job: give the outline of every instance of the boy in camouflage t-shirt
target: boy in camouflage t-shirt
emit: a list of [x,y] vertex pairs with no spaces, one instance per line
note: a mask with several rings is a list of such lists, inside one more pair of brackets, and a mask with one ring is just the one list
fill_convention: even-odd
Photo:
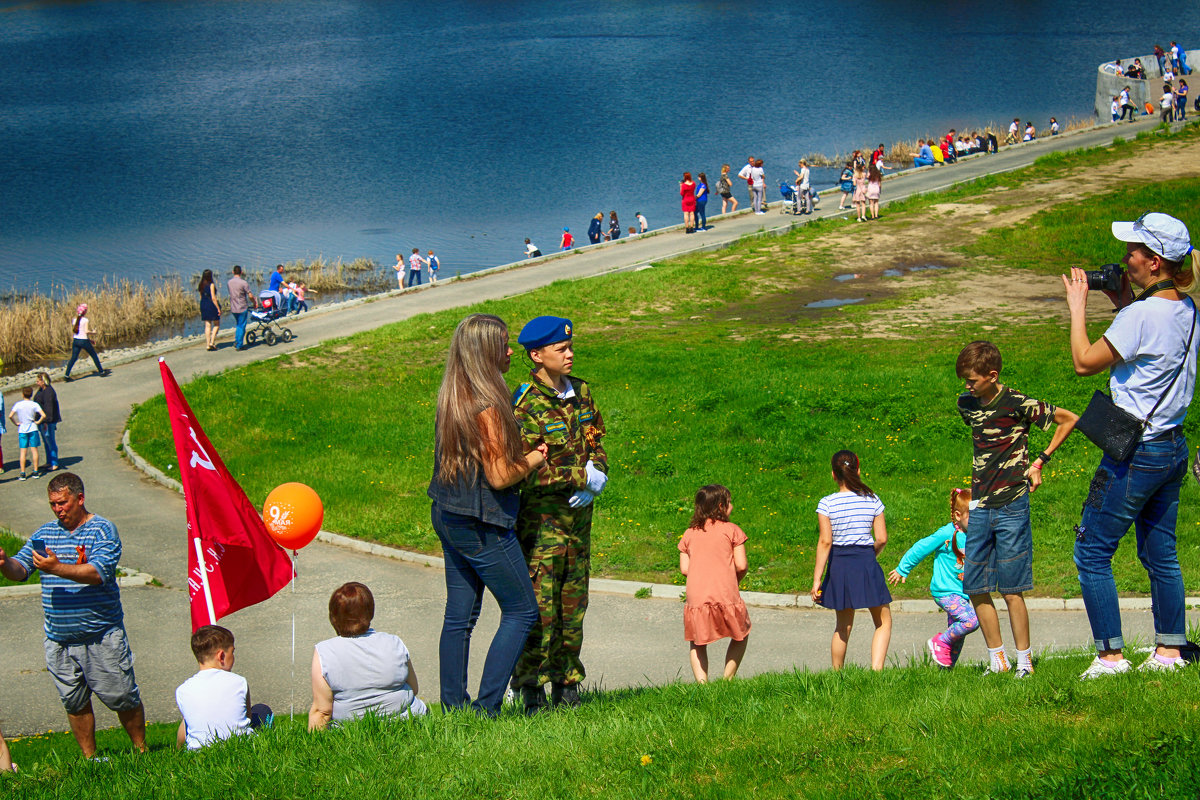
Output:
[[[1017,652],[1016,678],[1032,674],[1028,615],[1022,592],[1032,589],[1032,537],[1028,495],[1042,483],[1042,467],[1074,427],[1077,416],[1069,411],[1029,397],[997,382],[1002,365],[999,351],[991,342],[975,341],[965,347],[958,356],[956,370],[967,391],[958,398],[957,407],[965,423],[971,427],[973,440],[972,493],[977,505],[970,515],[966,540],[963,580],[964,590],[975,607],[989,653],[989,672],[1004,672],[1009,670],[991,591],[1004,595]],[[1053,424],[1058,424],[1048,447],[1029,464],[1028,433],[1032,425],[1047,431]]]

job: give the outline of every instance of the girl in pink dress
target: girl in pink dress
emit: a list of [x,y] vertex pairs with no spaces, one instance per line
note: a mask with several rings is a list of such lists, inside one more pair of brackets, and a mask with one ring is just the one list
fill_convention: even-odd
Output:
[[737,586],[748,568],[745,544],[747,537],[741,529],[728,520],[733,508],[730,491],[722,485],[706,485],[697,492],[693,517],[678,546],[680,553],[680,571],[687,577],[684,616],[684,638],[690,642],[690,661],[696,681],[700,683],[708,682],[707,645],[724,638],[731,640],[726,653],[723,677],[728,680],[735,676],[745,653],[751,622]]
[[680,185],[681,205],[685,222],[685,233],[689,234],[695,232],[695,217],[694,213],[696,209],[695,186],[690,172],[684,172]]

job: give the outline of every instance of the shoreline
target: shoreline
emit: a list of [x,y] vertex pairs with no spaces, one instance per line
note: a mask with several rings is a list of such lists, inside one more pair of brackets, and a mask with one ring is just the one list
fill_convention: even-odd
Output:
[[[632,244],[683,230],[683,223],[679,222],[632,236],[626,235],[615,241],[581,244],[568,251],[553,251],[536,258],[527,258],[441,278],[437,286],[444,286],[530,266],[549,264],[561,259]],[[884,183],[926,172],[938,172],[971,163],[978,159],[1016,153],[1051,142],[1069,141],[1079,136],[1103,131],[1120,123],[1101,122],[1088,126],[1065,131],[1054,137],[1044,136],[1033,141],[1002,145],[996,154],[976,153],[960,157],[956,163],[917,167],[906,166],[891,170],[883,176]],[[98,350],[105,365],[120,365],[185,348],[203,339],[203,333],[148,340],[142,343]],[[414,292],[429,291],[434,288],[427,283],[414,288],[398,288],[324,305],[312,305],[304,316],[325,314]],[[37,372],[46,371],[54,382],[60,380],[69,354],[68,350],[57,366],[40,365],[8,375],[0,375],[0,393],[32,385]],[[723,223],[753,214],[748,202],[734,212],[710,214],[709,222]],[[798,225],[812,219],[846,213],[831,207],[818,215],[792,217]],[[221,326],[218,342],[232,341],[234,330],[231,324]],[[946,182],[933,191],[977,179],[983,175],[973,175]],[[840,195],[840,189],[833,187],[813,192],[823,199]],[[775,215],[782,198],[768,196],[769,214]],[[897,197],[884,197],[883,206],[909,196],[904,195]],[[1171,123],[1171,129],[1176,130],[1189,122]],[[1019,167],[982,173],[988,175]],[[1147,116],[1138,122],[1152,121],[1152,117]]]

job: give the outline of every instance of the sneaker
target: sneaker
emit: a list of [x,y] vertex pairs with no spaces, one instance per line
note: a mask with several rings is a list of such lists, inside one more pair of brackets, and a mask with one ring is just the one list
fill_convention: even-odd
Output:
[[1156,654],[1153,653],[1138,667],[1139,671],[1150,672],[1160,671],[1161,672],[1172,672],[1181,669],[1186,666],[1188,662],[1182,657],[1175,658],[1167,662],[1161,661]]
[[1032,666],[1026,667],[1018,666],[1014,673],[1014,679],[1021,679],[1029,677],[1034,674],[1034,670]]
[[1106,662],[1097,656],[1085,671],[1080,675],[1080,680],[1088,680],[1101,677],[1123,673],[1131,672],[1131,666],[1129,660],[1123,659],[1116,662]]
[[28,479],[25,473],[23,471],[18,477],[18,481],[25,481]]
[[940,667],[949,669],[952,665],[951,648],[942,642],[938,636],[933,636],[927,643],[927,647],[934,662]]
[[31,476],[32,479],[37,479],[41,477],[41,473],[37,471],[34,471]]
[[999,666],[994,666],[990,662],[984,673],[985,675],[1006,673],[1011,669],[1005,653],[1002,652],[998,654]]

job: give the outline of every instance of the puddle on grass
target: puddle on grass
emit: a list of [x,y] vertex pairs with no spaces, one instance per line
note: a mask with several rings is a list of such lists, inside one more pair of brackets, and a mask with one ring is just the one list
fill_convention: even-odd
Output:
[[829,298],[812,302],[805,305],[806,308],[818,309],[838,307],[862,302],[865,298]]
[[850,274],[841,274],[834,276],[834,280],[840,282],[844,282],[860,278],[862,276],[857,273],[852,273]]
[[907,267],[909,272],[918,272],[932,270],[944,270],[949,268],[944,265],[927,264],[925,265],[916,265]]
[[885,270],[880,274],[884,277],[900,277],[905,273],[898,269],[890,268]]

